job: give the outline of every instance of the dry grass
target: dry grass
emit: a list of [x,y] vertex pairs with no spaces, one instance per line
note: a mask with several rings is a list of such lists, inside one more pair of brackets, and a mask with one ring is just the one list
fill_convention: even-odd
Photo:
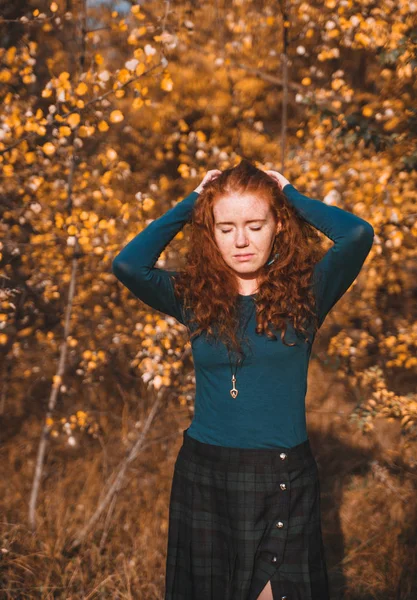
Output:
[[[126,398],[122,414],[113,422],[106,416],[105,445],[89,442],[76,449],[61,448],[55,443],[50,445],[38,511],[37,531],[33,534],[27,528],[27,507],[39,429],[39,419],[25,419],[19,432],[3,445],[0,456],[3,469],[1,504],[2,557],[1,570],[2,598],[30,599],[34,598],[97,599],[101,598],[159,600],[163,597],[169,495],[174,463],[182,440],[182,433],[189,421],[187,414],[176,406],[175,400],[169,400],[156,419],[147,445],[130,470],[125,485],[95,531],[77,552],[67,550],[70,542],[95,510],[105,481],[131,445],[135,422],[146,414],[150,407],[133,393]],[[309,373],[308,416],[310,439],[321,473],[323,526],[332,590],[332,600],[338,600],[345,589],[344,600],[414,600],[417,596],[417,556],[416,545],[417,523],[416,474],[408,465],[406,451],[395,425],[382,423],[371,436],[365,437],[347,422],[347,418],[352,406],[342,385],[331,380],[333,375],[323,372],[317,360],[312,359]]]

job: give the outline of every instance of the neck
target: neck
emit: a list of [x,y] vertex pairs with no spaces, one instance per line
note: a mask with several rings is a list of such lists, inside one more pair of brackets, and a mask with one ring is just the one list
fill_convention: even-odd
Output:
[[241,280],[240,282],[239,291],[238,293],[242,295],[249,295],[253,294],[257,292],[259,287],[256,281],[247,281],[245,282]]

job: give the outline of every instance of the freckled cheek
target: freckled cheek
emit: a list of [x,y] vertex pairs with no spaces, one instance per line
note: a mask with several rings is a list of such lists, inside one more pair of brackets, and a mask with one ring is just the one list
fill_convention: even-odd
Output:
[[216,240],[217,246],[220,254],[225,262],[232,265],[234,262],[233,254],[234,255],[236,251],[234,244],[230,242],[226,241]]
[[219,242],[221,243],[218,243],[219,250],[222,256],[226,259],[230,259],[232,257],[233,253],[233,245],[228,244],[223,242],[224,243]]

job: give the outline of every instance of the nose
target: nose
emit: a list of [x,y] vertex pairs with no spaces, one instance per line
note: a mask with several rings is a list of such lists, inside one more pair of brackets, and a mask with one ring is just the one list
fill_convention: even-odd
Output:
[[245,231],[240,231],[242,232],[237,231],[236,233],[235,244],[236,248],[243,248],[247,246],[248,242],[247,237]]

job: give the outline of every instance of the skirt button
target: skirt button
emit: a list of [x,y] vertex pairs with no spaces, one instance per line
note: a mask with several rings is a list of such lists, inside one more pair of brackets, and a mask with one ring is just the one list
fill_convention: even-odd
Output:
[[271,560],[272,563],[276,563],[277,561],[277,557],[278,556],[274,555]]
[[279,521],[276,523],[276,527],[279,528],[283,528],[284,526],[283,522]]
[[284,483],[280,483],[280,486],[281,490],[286,490],[286,484]]
[[280,456],[281,460],[284,460],[287,456],[287,454],[283,452],[279,454],[281,455]]

